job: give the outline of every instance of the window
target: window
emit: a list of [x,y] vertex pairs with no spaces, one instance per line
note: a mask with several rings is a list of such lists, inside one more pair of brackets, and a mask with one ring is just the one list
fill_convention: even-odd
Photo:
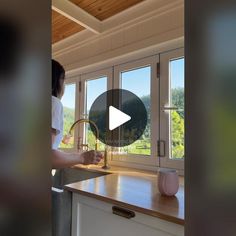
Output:
[[[71,84],[66,84],[64,94],[61,100],[62,104],[63,104],[64,116],[64,135],[68,133],[71,126],[74,123],[75,119],[75,98],[76,92],[75,94],[76,88],[76,87],[75,83]],[[73,148],[74,146],[74,137],[72,137],[69,143],[65,145],[66,144],[61,143],[60,146],[60,148]]]
[[[85,113],[87,118],[88,118],[89,112],[92,105],[96,98],[107,90],[107,77],[105,76],[102,77],[90,80],[86,80],[86,108]],[[85,140],[88,145],[88,149],[94,149],[95,141],[95,137],[93,133],[90,128],[89,124],[85,124],[85,130],[86,136]],[[104,146],[100,141],[99,149],[102,150],[105,148],[105,144]]]
[[[78,81],[80,85],[77,90],[79,101],[76,113],[76,117],[87,119],[92,105],[96,98],[104,92],[110,89],[125,89],[137,95],[143,102],[146,108],[148,116],[148,120],[146,130],[140,139],[132,144],[121,148],[112,148],[110,154],[110,164],[119,165],[156,170],[156,166],[175,168],[182,171],[184,167],[184,146],[185,142],[184,137],[184,71],[184,54],[183,49],[177,49],[141,59],[129,62],[102,70],[86,74],[81,75]],[[65,133],[68,132],[69,128],[75,119],[75,95],[76,87],[73,83],[66,85],[65,94],[62,100],[65,112]],[[95,143],[95,137],[90,128],[89,124],[77,125],[78,148],[89,149],[94,149]],[[99,142],[99,150],[103,151],[105,147],[104,143]],[[73,141],[65,147],[73,147],[74,139]],[[160,66],[160,76],[159,73],[159,64]]]
[[161,141],[162,145],[159,146],[160,158],[160,162],[161,166],[174,168],[182,170],[184,163],[183,161],[184,157],[184,128],[185,130],[184,123],[184,64],[183,49],[178,49],[160,55],[160,64],[161,68],[160,83],[160,129],[159,140]]
[[112,156],[111,161],[112,164],[119,165],[128,166],[136,168],[145,168],[154,170],[158,164],[157,157],[157,144],[159,129],[159,124],[157,119],[158,115],[158,94],[159,88],[157,76],[157,64],[159,61],[159,56],[151,56],[142,59],[131,62],[125,63],[121,65],[115,66],[114,71],[114,77],[113,88],[117,89],[118,88],[125,89],[133,93],[141,99],[146,107],[148,118],[146,129],[140,139],[128,146],[116,149]]
[[89,114],[89,109],[90,111],[91,106],[97,97],[106,91],[107,91],[107,77],[103,77],[99,78],[91,80],[87,80],[86,83],[86,114]]
[[121,151],[126,153],[129,154],[135,154],[150,155],[151,153],[151,136],[150,131],[151,133],[150,124],[150,115],[151,101],[150,103],[151,98],[150,93],[151,73],[151,69],[150,65],[145,67],[132,69],[133,70],[125,71],[121,72],[120,78],[121,80],[121,88],[129,91],[133,93],[139,97],[141,99],[145,106],[147,111],[148,116],[148,120],[146,129],[143,134],[141,138],[132,144],[128,146],[121,148]]
[[170,110],[170,138],[171,158],[173,159],[184,158],[184,58],[180,58],[176,59],[170,60],[169,64],[170,68],[169,67],[170,93],[169,91],[170,97],[170,103],[174,110]]

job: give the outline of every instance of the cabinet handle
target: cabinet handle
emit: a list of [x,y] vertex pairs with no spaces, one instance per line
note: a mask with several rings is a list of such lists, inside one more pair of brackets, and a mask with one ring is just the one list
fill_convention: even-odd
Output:
[[113,206],[112,209],[113,214],[118,215],[122,217],[128,218],[129,219],[135,217],[135,212],[119,207],[115,206]]

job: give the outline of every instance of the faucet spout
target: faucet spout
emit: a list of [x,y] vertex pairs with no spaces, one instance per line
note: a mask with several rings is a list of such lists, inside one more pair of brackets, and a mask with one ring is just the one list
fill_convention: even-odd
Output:
[[[98,150],[98,146],[99,132],[98,128],[94,122],[88,119],[78,119],[78,120],[74,122],[70,128],[68,135],[63,139],[63,143],[67,144],[68,143],[68,139],[73,136],[72,133],[76,125],[82,123],[87,123],[91,125],[95,128],[95,148],[96,152]],[[87,146],[88,148],[88,145],[82,144],[81,146],[84,147],[82,146]],[[80,147],[80,145],[78,142],[79,149]]]
[[[65,136],[63,140],[63,143],[67,144],[71,136],[72,138],[73,134],[73,131],[76,125],[82,123],[87,123],[91,125],[95,128],[95,139],[96,137],[95,144],[95,148],[96,152],[98,150],[98,146],[99,132],[97,125],[92,121],[88,119],[78,119],[78,120],[74,122],[70,128],[68,135]],[[105,146],[104,159],[104,165],[101,167],[104,169],[108,169],[110,168],[108,164],[108,153],[107,146]],[[79,144],[78,142],[78,147],[79,149],[85,147],[85,146],[88,147],[88,144]]]

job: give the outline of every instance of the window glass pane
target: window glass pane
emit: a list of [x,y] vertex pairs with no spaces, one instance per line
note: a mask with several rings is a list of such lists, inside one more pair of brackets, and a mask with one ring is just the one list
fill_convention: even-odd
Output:
[[138,96],[143,102],[146,108],[148,116],[148,119],[147,126],[141,138],[132,144],[128,146],[121,148],[120,151],[129,154],[135,154],[150,155],[151,153],[151,147],[150,136],[151,138],[150,129],[150,104],[151,106],[150,98],[151,100],[150,93],[151,73],[151,69],[150,65],[145,67],[139,68],[128,71],[122,72],[121,75],[121,84],[122,89],[124,89],[128,90]]
[[[92,105],[96,98],[107,90],[107,77],[99,77],[101,78],[90,80],[89,79],[86,83],[86,117],[88,117],[89,112]],[[95,148],[95,137],[88,124],[85,125],[86,133],[86,144],[88,144],[88,148],[89,150]],[[101,150],[104,149],[104,145],[100,142],[99,143],[99,147]]]
[[178,58],[180,59],[171,60],[170,63],[170,106],[178,108],[175,110],[171,110],[170,113],[170,139],[171,157],[172,159],[176,159],[183,158],[184,156],[184,58]]
[[[64,94],[61,100],[62,104],[63,104],[64,116],[64,135],[68,133],[71,126],[74,123],[75,119],[75,97],[76,85],[74,84],[67,84],[69,85],[65,85],[65,89]],[[74,137],[73,137],[69,140],[71,141],[67,144],[60,143],[60,148],[72,148],[74,145]]]

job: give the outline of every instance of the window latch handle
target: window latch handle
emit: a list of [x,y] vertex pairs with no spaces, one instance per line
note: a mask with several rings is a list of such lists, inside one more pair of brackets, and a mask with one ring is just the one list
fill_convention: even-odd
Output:
[[164,106],[163,108],[164,112],[166,110],[178,110],[178,107],[172,107]]

